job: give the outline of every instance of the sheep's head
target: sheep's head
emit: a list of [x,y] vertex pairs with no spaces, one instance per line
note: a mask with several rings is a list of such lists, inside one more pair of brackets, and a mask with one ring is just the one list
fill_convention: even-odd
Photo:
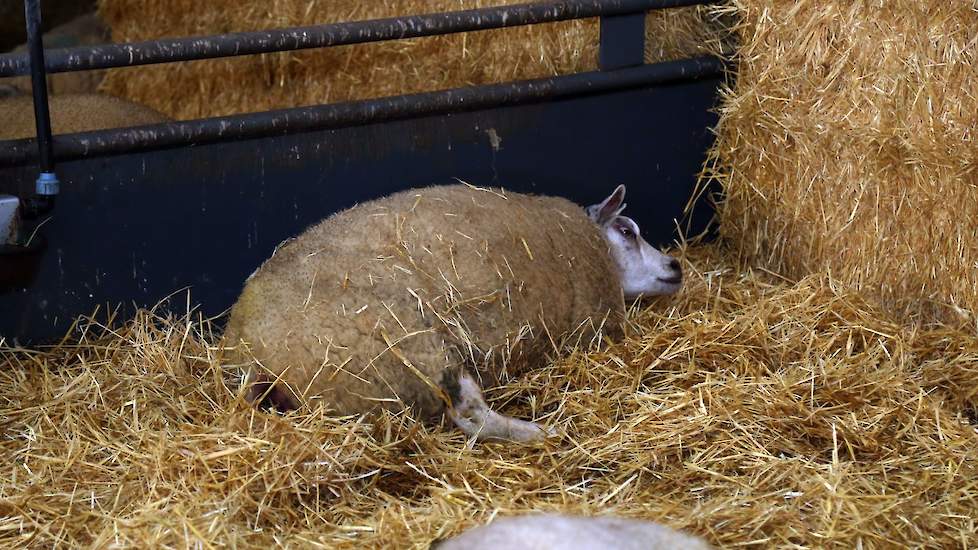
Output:
[[620,280],[626,299],[631,300],[643,296],[673,294],[681,288],[682,280],[682,271],[678,260],[660,252],[642,238],[637,224],[631,219],[620,214],[626,206],[624,202],[625,186],[621,184],[609,197],[599,204],[587,207],[586,211],[588,215],[599,227],[609,246],[611,254],[618,268]]

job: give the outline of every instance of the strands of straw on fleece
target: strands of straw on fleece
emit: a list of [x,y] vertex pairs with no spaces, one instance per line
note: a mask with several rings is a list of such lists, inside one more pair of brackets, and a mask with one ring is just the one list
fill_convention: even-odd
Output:
[[859,288],[902,319],[966,323],[975,331],[978,302],[978,97],[978,12],[973,3],[938,0],[787,2],[776,0],[735,0],[719,10],[739,20],[736,84],[724,93],[721,120],[711,166],[727,194],[721,210],[722,233],[747,262],[795,278],[814,272],[830,272],[839,281]]
[[[175,118],[183,119],[395,95],[569,73],[597,68],[598,22],[592,19],[516,28],[314,50],[142,67],[110,72],[103,88],[109,93],[148,105]],[[100,14],[111,25],[114,41],[145,40],[166,37],[255,30],[457,10],[520,3],[526,0],[317,0],[279,0],[259,4],[224,1],[200,2],[189,0],[100,0]],[[722,24],[709,20],[703,7],[662,10],[649,14],[647,55],[650,60],[665,60],[708,53],[723,39]]]
[[813,276],[791,283],[760,272],[737,273],[725,252],[706,247],[687,250],[688,287],[678,296],[631,311],[628,337],[598,350],[575,350],[487,395],[495,408],[520,417],[541,416],[566,435],[533,447],[488,443],[468,449],[460,432],[417,425],[407,414],[386,414],[378,418],[330,418],[321,408],[287,417],[253,411],[236,396],[237,370],[215,363],[209,324],[198,319],[158,319],[147,313],[114,331],[89,330],[50,350],[4,350],[0,367],[0,469],[0,545],[40,547],[199,545],[420,548],[502,514],[539,510],[649,518],[701,536],[720,546],[819,548],[892,547],[954,548],[978,545],[973,513],[978,505],[978,419],[978,338],[951,328],[905,329],[865,299],[826,276]]

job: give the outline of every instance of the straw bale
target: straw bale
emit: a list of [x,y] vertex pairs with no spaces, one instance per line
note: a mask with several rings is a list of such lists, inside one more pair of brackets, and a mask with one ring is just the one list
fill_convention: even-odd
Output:
[[933,0],[789,2],[773,0],[735,0],[722,9],[740,19],[736,85],[724,93],[718,142],[712,153],[711,169],[721,179],[726,195],[721,214],[721,232],[747,262],[796,278],[812,272],[831,272],[837,281],[855,286],[902,318],[975,324],[978,307],[978,131],[978,62],[978,15],[973,2]]
[[[110,72],[103,88],[109,92],[151,106],[178,119],[202,117],[385,96],[561,74],[597,68],[598,22],[593,19],[517,28],[315,50],[142,67]],[[228,1],[202,2],[191,0],[100,0],[100,13],[112,29],[114,41],[146,40],[155,38],[255,30],[455,10],[520,3],[526,0],[308,0],[279,0],[259,4]],[[706,10],[692,6],[649,14],[647,57],[651,60],[665,60],[707,53],[710,40],[719,41],[721,26],[707,19]]]
[[234,366],[217,364],[211,323],[194,314],[162,318],[146,311],[133,321],[106,331],[85,322],[58,346],[35,350],[5,349],[0,357],[0,479],[0,545],[44,548],[89,546],[423,548],[501,515],[546,511],[649,519],[701,537],[720,547],[863,548],[895,547],[952,548],[978,545],[974,512],[978,503],[978,388],[978,336],[951,327],[905,328],[859,293],[823,274],[791,282],[761,271],[738,272],[730,252],[707,247],[685,250],[687,287],[677,296],[631,310],[632,336],[595,350],[580,349],[486,394],[497,410],[526,418],[535,410],[567,435],[532,447],[489,443],[469,449],[460,432],[427,428],[405,414],[391,411],[370,419],[328,417],[319,408],[282,417],[248,408],[237,390],[240,374]]

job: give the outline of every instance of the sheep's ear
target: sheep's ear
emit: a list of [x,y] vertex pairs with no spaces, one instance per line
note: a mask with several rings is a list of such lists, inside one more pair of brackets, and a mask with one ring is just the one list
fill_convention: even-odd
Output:
[[599,204],[590,206],[586,210],[589,217],[598,225],[602,225],[614,219],[625,207],[624,198],[626,189],[624,185],[619,185],[612,194]]

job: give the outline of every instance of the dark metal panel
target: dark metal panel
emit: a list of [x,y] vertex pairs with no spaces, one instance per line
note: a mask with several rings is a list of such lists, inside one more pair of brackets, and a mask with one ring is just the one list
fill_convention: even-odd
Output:
[[[562,195],[585,205],[601,199],[619,182],[628,185],[628,213],[638,220],[651,242],[665,243],[674,238],[675,218],[680,217],[711,142],[717,78],[558,101],[301,134],[69,162],[58,167],[63,183],[62,199],[52,218],[40,231],[47,243],[37,278],[27,288],[0,295],[0,335],[36,341],[60,336],[76,315],[90,313],[98,305],[148,306],[186,286],[205,314],[218,314],[233,303],[246,277],[269,255],[278,243],[333,212],[361,201],[409,187],[452,182],[457,177],[477,185],[502,185],[510,189]],[[30,168],[0,169],[0,193],[19,178],[30,177]],[[700,204],[696,212],[692,231],[702,230],[711,215],[709,205]],[[187,299],[182,294],[173,306],[182,311]]]
[[[327,129],[412,117],[480,109],[644,86],[680,79],[688,79],[721,74],[724,66],[720,58],[702,57],[605,72],[588,72],[556,77],[349,102],[143,126],[130,129],[115,129],[57,136],[55,140],[55,154],[58,161],[139,150],[201,144],[223,141],[281,135],[305,131]],[[0,166],[23,164],[33,161],[36,149],[33,139],[0,142]]]
[[[617,15],[655,9],[709,3],[711,0],[563,0],[475,9],[455,12],[409,16],[393,18],[221,35],[165,39],[154,41],[52,50],[48,52],[47,68],[50,73],[172,62],[353,44],[508,27],[607,15]],[[26,54],[0,54],[0,77],[27,74],[29,61]]]
[[601,17],[600,22],[600,36],[599,65],[602,70],[606,71],[642,65],[644,61],[645,37],[645,13]]

